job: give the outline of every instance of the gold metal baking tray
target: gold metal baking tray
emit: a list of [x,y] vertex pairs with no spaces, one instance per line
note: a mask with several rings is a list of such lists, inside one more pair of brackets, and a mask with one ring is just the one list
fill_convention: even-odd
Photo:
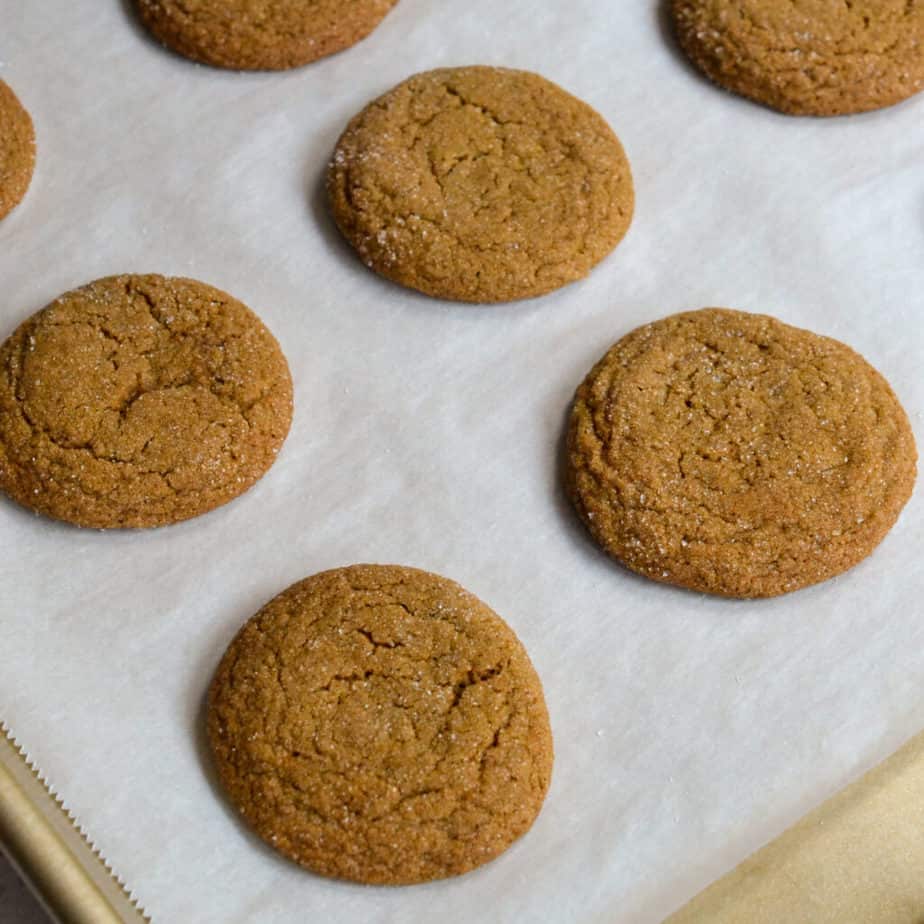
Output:
[[150,920],[67,809],[64,803],[52,790],[5,725],[0,721],[0,847],[27,881],[46,910],[60,924],[134,924]]

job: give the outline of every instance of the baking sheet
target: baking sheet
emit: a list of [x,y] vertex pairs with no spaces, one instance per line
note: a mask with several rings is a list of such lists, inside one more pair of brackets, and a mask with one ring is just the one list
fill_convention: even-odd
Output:
[[919,924],[924,918],[924,824],[924,734],[919,734],[879,766],[808,814],[794,826],[699,895],[664,924],[893,924]]
[[[60,797],[29,761],[25,751],[8,729],[0,722],[0,861],[7,859],[26,877],[50,918],[60,924],[150,924],[150,920],[142,914],[124,885],[115,877],[98,850],[86,836]],[[9,920],[18,920],[23,917],[22,910]]]
[[[441,920],[655,922],[924,726],[924,647],[921,491],[873,558],[836,580],[771,602],[724,601],[652,584],[623,571],[597,552],[571,514],[559,487],[560,441],[570,394],[602,351],[634,326],[675,311],[716,304],[764,312],[849,342],[884,373],[901,397],[922,442],[924,326],[924,97],[883,112],[836,120],[789,119],[713,89],[686,66],[665,35],[663,8],[649,0],[471,1],[464,5],[402,0],[368,41],[336,57],[287,74],[236,74],[195,66],[154,46],[117,0],[0,0],[0,71],[35,118],[39,150],[38,171],[26,201],[0,225],[0,324],[4,334],[64,290],[111,272],[187,274],[226,289],[258,311],[283,345],[295,378],[296,415],[288,443],[268,476],[240,500],[195,521],[155,532],[101,533],[54,524],[0,501],[0,714],[31,746],[32,755],[155,921],[261,922]],[[365,888],[316,879],[279,859],[241,828],[214,788],[201,733],[202,697],[212,669],[239,625],[280,588],[312,572],[356,561],[398,562],[456,578],[504,615],[525,642],[545,685],[558,752],[547,805],[530,834],[497,862],[458,880],[398,890]],[[363,103],[416,70],[469,62],[536,69],[598,108],[621,136],[638,188],[636,219],[625,241],[586,281],[532,302],[486,308],[443,303],[399,289],[369,273],[341,241],[325,212],[318,184],[339,131]]]

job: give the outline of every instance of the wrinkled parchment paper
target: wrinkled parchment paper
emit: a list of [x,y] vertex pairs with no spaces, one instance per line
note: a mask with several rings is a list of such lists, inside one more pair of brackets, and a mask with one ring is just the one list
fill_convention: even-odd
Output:
[[[342,54],[289,74],[239,74],[196,66],[155,46],[119,0],[0,0],[0,71],[36,119],[38,171],[26,201],[0,225],[0,322],[3,334],[63,291],[102,275],[132,271],[190,275],[231,292],[262,315],[288,356],[296,384],[295,423],[277,465],[250,493],[210,515],[164,530],[103,534],[52,523],[0,500],[0,712],[157,922],[452,921],[656,922],[924,726],[924,493],[920,489],[873,558],[836,580],[777,600],[727,602],[657,585],[626,573],[599,553],[576,522],[559,488],[560,439],[571,394],[590,366],[613,341],[641,323],[680,310],[719,305],[764,312],[851,343],[887,376],[908,410],[921,444],[924,403],[924,97],[882,112],[831,121],[787,118],[714,89],[687,67],[668,37],[663,11],[654,0],[471,0],[464,4],[402,0],[368,41]],[[277,857],[243,830],[214,787],[201,732],[203,692],[218,658],[242,622],[279,589],[317,570],[358,561],[405,563],[450,575],[491,604],[522,637],[544,681],[558,757],[546,806],[531,833],[497,862],[458,880],[402,889],[366,888],[316,879]],[[340,240],[324,209],[319,182],[340,129],[365,102],[416,70],[469,63],[493,63],[537,70],[595,106],[615,127],[633,164],[637,214],[625,242],[584,282],[525,304],[481,308],[429,300],[376,278]]]

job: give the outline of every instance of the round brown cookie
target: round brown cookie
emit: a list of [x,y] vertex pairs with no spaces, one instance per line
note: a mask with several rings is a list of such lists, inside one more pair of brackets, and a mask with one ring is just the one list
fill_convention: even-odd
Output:
[[220,67],[243,70],[282,70],[301,66],[355,44],[373,31],[398,0],[136,0],[140,18],[157,39],[178,53],[196,61]]
[[570,419],[568,489],[580,516],[602,548],[633,570],[656,580],[732,597],[766,597],[792,591],[841,573],[869,555],[894,523],[912,491],[916,472],[916,450],[908,419],[886,380],[861,357],[843,343],[783,324],[770,317],[717,308],[674,315],[632,331],[608,351],[577,391]]
[[495,858],[530,828],[541,807],[550,782],[553,758],[552,739],[540,681],[521,643],[500,616],[454,582],[427,572],[399,566],[358,565],[321,573],[293,585],[270,602],[242,628],[222,659],[208,693],[208,732],[219,777],[232,802],[261,837],[286,856],[318,874],[366,883],[408,884],[461,874]]
[[292,388],[288,367],[275,339],[250,310],[223,291],[193,280],[152,275],[124,275],[99,280],[65,294],[24,322],[0,347],[0,489],[32,510],[85,527],[156,527],[193,517],[227,502],[252,486],[271,466],[288,432],[292,411]]
[[840,115],[890,106],[924,89],[924,4],[918,0],[799,0],[672,0],[672,12],[679,43],[695,65],[717,84],[786,113],[800,115]]
[[0,219],[7,215],[24,197],[30,184],[34,169],[36,153],[35,136],[32,120],[10,87],[0,79]]
[[436,297],[473,302],[499,302],[540,295],[583,277],[618,244],[630,226],[634,197],[630,168],[618,139],[601,116],[587,105],[540,76],[522,71],[489,67],[439,69],[413,76],[369,105],[352,120],[339,140],[328,174],[328,192],[336,224],[370,267],[392,280]]

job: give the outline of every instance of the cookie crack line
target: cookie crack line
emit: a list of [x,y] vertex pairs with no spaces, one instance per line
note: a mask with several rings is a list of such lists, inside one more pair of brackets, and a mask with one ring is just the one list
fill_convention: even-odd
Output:
[[[167,477],[175,471],[175,467],[166,467],[161,469],[144,466],[139,460],[156,436],[152,434],[130,458],[121,458],[98,451],[95,446],[99,432],[105,423],[102,415],[94,435],[90,439],[83,441],[71,441],[55,436],[47,426],[43,425],[33,418],[27,410],[27,401],[21,393],[21,376],[14,375],[12,381],[13,389],[18,397],[13,407],[35,436],[48,442],[62,451],[86,452],[95,460],[116,465],[131,465],[137,467],[146,474],[158,475],[166,481]],[[116,412],[123,421],[133,404],[146,395],[174,391],[178,387],[189,386],[172,386],[162,388],[136,389],[117,407],[107,407],[103,410]],[[227,429],[225,424],[215,424],[220,428]],[[246,419],[242,414],[242,422],[246,425]],[[237,407],[232,401],[232,406]]]
[[[478,784],[461,793],[449,793],[455,804],[449,814],[436,821],[445,828],[454,828],[457,822],[458,815],[466,809],[465,802],[466,796],[473,796],[483,787],[489,756],[501,748],[501,736],[511,728],[515,717],[511,710],[507,715],[500,726],[495,729],[489,743],[478,753],[468,759],[472,766],[477,765]],[[370,816],[366,819],[371,822],[379,822],[399,814],[407,804],[427,795],[443,795],[450,789],[450,784],[438,787],[426,786],[401,795],[395,803],[383,812]],[[434,767],[431,773],[437,772],[447,757],[443,757]],[[494,814],[503,814],[506,807],[491,807]],[[434,824],[429,819],[421,824]],[[512,807],[507,811],[516,811]],[[414,824],[413,818],[409,823]]]
[[447,83],[444,87],[445,92],[452,97],[457,98],[463,106],[467,106],[477,111],[486,117],[496,127],[503,127],[509,124],[518,124],[522,125],[523,121],[513,122],[502,121],[495,113],[483,106],[475,103],[466,98],[458,89]]
[[[399,234],[404,227],[413,224],[427,224],[435,231],[445,234],[458,246],[484,253],[502,250],[510,245],[504,241],[492,241],[482,242],[454,231],[448,218],[446,182],[458,166],[498,157],[496,153],[478,151],[473,154],[467,153],[456,155],[450,168],[442,173],[438,170],[430,147],[426,145],[421,154],[431,176],[444,198],[441,208],[437,208],[443,219],[432,218],[408,208],[402,209],[396,204],[395,199],[379,186],[370,185],[364,182],[362,175],[355,175],[349,160],[335,157],[329,167],[342,169],[345,179],[342,192],[350,207],[358,214],[366,215],[376,227],[370,227],[365,233],[368,241],[375,239],[380,240],[382,233]],[[379,226],[374,212],[357,198],[359,192],[388,200],[393,214],[388,224]],[[541,197],[530,197],[527,190],[522,189],[519,196],[535,205],[541,203]],[[532,254],[528,240],[521,240],[516,243],[523,251]],[[408,150],[416,150],[425,139],[416,136]],[[489,203],[483,203],[476,211],[476,215],[495,207]],[[593,167],[576,156],[575,160],[583,163],[586,171],[585,178],[593,171]],[[587,248],[586,239],[577,251],[582,255]],[[625,215],[625,209],[617,204],[616,208],[621,217]]]
[[[130,338],[120,337],[106,320],[106,315],[89,307],[85,313],[87,318],[61,321],[43,318],[41,324],[44,329],[88,328],[121,348],[131,348],[133,360],[150,361],[189,341],[196,341],[204,346],[205,340],[199,333],[184,335],[171,328],[169,322],[162,317],[150,295],[129,280],[125,284],[125,295],[130,300],[140,296],[152,321],[156,323],[167,338],[166,342],[142,349]],[[184,387],[203,388],[228,408],[238,411],[243,421],[248,421],[248,412],[266,399],[276,386],[272,383],[266,384],[255,397],[246,401],[239,398],[234,391],[221,390],[231,382],[217,371],[213,370],[205,381],[197,381],[192,378],[180,381],[156,382],[149,387],[140,386],[124,403],[128,403],[143,395],[169,391]],[[242,341],[242,334],[229,331],[220,336],[223,349],[232,343]],[[123,360],[117,351],[108,357],[118,370]],[[228,303],[214,299],[211,304],[224,311]],[[210,328],[210,320],[206,318],[205,327]]]
[[[644,493],[631,506],[634,511],[683,515],[693,506],[707,514],[710,519],[735,528],[735,543],[747,538],[742,532],[757,531],[768,525],[769,521],[759,515],[748,528],[743,527],[741,517],[723,514],[707,502],[692,505],[687,497],[672,493],[663,496],[652,490],[651,495]],[[737,453],[718,454],[696,445],[680,451],[675,462],[679,479],[696,483],[706,496],[720,497],[722,492],[711,487],[703,476],[687,473],[682,466],[691,454],[705,462],[718,462],[738,469],[743,480],[750,489],[766,481],[761,473],[763,464],[758,456],[753,461],[754,472],[749,468],[748,461],[741,458],[742,444],[731,442]],[[591,411],[589,418],[598,446],[598,453],[603,454],[603,449],[612,442],[599,419],[603,408],[619,401],[617,395],[609,393],[605,402],[599,405],[587,400]],[[592,467],[582,467],[578,460],[574,465],[591,477],[596,477],[602,488],[618,492],[618,484],[611,484],[604,475],[595,476]],[[705,406],[697,410],[710,420],[719,423],[728,421],[731,415],[727,413],[717,417]],[[822,470],[819,475],[825,476],[842,469],[850,463],[846,456],[843,461]],[[621,439],[626,443],[638,447],[638,441],[625,433]],[[789,446],[783,434],[777,435],[784,448]],[[855,531],[848,527],[845,534]],[[777,476],[771,475],[769,480],[773,481]]]

